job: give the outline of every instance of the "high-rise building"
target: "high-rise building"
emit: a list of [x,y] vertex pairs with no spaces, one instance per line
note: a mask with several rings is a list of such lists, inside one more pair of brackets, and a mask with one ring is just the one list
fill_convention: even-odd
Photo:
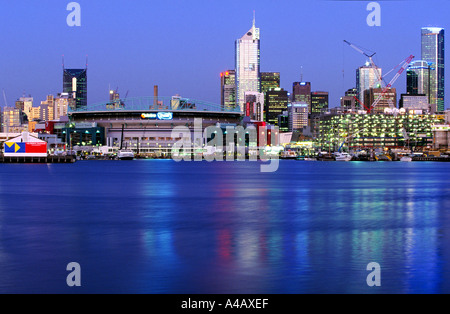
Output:
[[309,82],[294,82],[293,85],[292,101],[294,102],[298,102],[307,103],[309,107],[309,113],[311,113],[311,83]]
[[220,74],[221,76],[221,109],[227,111],[235,109],[236,105],[236,70],[228,70]]
[[430,89],[431,85],[430,83],[431,77],[430,73],[436,70],[432,64],[422,60],[418,60],[411,63],[407,68],[406,77],[407,75],[407,94],[412,95],[424,94],[428,96],[430,101],[431,94]]
[[445,63],[444,54],[445,50],[444,45],[444,29],[435,27],[424,27],[421,31],[421,59],[431,64],[431,66],[435,68],[435,70],[430,72],[430,104],[436,104],[438,111],[444,111],[445,109],[444,99],[445,89]]
[[265,93],[271,89],[278,88],[280,87],[280,73],[278,72],[261,72],[260,74],[261,88],[261,93]]
[[383,88],[371,88],[364,91],[364,102],[369,109],[373,105],[376,100],[379,99],[378,103],[372,110],[373,113],[384,113],[386,108],[390,109],[397,107],[397,96],[395,88],[389,88],[383,95]]
[[255,19],[253,19],[253,24],[251,29],[243,36],[235,42],[236,54],[235,53],[236,71],[236,90],[237,100],[236,102],[240,107],[243,112],[245,102],[244,93],[247,91],[256,92],[260,92],[261,88],[260,83],[260,29],[255,27]]
[[85,110],[87,107],[87,68],[85,69],[63,69],[63,92],[68,94],[72,96],[75,100],[75,107],[70,109],[77,110]]
[[277,89],[272,89],[265,94],[265,101],[264,105],[265,109],[265,122],[266,122],[272,125],[278,125],[278,116],[282,114],[283,112],[288,110],[288,105],[289,99],[288,92],[281,88],[275,88]]
[[50,121],[54,119],[55,98],[53,95],[52,95],[48,95],[46,100],[45,101],[41,101],[40,110],[40,120],[45,121]]
[[356,71],[356,88],[359,100],[366,105],[366,107],[370,107],[370,104],[365,104],[364,101],[364,92],[372,88],[382,88],[380,79],[382,76],[382,69],[378,67],[371,65],[367,62],[365,66],[359,67]]
[[302,130],[303,128],[308,126],[308,117],[309,111],[308,113],[309,108],[308,104],[304,103],[298,103],[294,102],[289,104],[288,105],[289,127],[289,132],[292,132]]
[[312,92],[311,95],[311,113],[315,113],[319,114],[324,112],[328,110],[329,106],[329,92],[318,91],[316,92]]
[[3,132],[8,133],[10,132],[13,133],[17,132],[17,129],[22,127],[22,121],[21,116],[22,112],[19,108],[13,107],[4,107],[3,109],[2,118]]

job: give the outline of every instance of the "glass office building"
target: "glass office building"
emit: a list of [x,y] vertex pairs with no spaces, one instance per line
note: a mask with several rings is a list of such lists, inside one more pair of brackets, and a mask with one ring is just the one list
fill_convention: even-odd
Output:
[[445,52],[444,43],[444,29],[435,27],[424,27],[421,31],[421,59],[433,65],[435,70],[430,72],[431,77],[430,80],[430,104],[436,105],[438,111],[444,111],[445,109],[444,99],[445,89],[445,77],[444,73],[445,69],[444,52]]
[[430,73],[435,70],[433,63],[429,63],[423,60],[418,60],[411,63],[407,68],[406,77],[407,75],[407,94],[411,95],[415,95],[424,94],[428,96],[430,102],[430,83],[431,77]]
[[87,107],[87,69],[64,69],[63,74],[63,92],[68,94],[72,96],[75,100],[75,107],[69,109],[76,110],[85,110]]
[[235,57],[236,57],[236,90],[237,100],[236,102],[240,107],[243,112],[245,102],[244,93],[248,91],[253,92],[260,92],[261,88],[260,83],[260,29],[255,27],[255,20],[253,20],[253,26],[246,34],[236,41],[235,45],[236,51]]

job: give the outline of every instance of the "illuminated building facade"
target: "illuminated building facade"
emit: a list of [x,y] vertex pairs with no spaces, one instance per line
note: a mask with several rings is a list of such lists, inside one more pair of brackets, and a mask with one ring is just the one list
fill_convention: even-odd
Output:
[[260,83],[260,29],[255,27],[255,20],[254,18],[252,28],[247,33],[235,42],[236,52],[235,56],[236,68],[236,94],[237,99],[236,103],[240,106],[242,112],[243,112],[245,100],[244,94],[246,91],[255,92],[260,92],[261,88]]
[[261,88],[261,93],[265,93],[271,89],[280,88],[280,73],[278,72],[261,72],[260,74]]
[[[327,114],[322,116],[320,122],[320,131],[319,136],[316,140],[317,145],[323,149],[330,149],[335,151],[339,148],[346,138],[348,139],[345,144],[346,148],[356,149],[361,148],[402,148],[408,145],[415,147],[431,147],[433,143],[432,125],[441,124],[445,121],[445,115],[428,115],[400,114],[396,115],[390,114],[375,114],[340,113],[338,114]],[[409,144],[405,139],[403,133],[405,130],[409,138]]]
[[288,104],[289,100],[287,91],[281,88],[275,88],[277,89],[272,89],[265,94],[265,122],[266,122],[272,125],[278,125],[278,116],[284,113],[283,112],[288,110]]
[[70,109],[85,110],[87,107],[87,69],[63,69],[63,92],[68,94],[72,96],[75,100],[75,107]]
[[364,92],[371,88],[380,88],[381,86],[380,78],[381,78],[382,72],[381,68],[372,66],[366,63],[366,65],[358,68],[356,71],[356,88],[359,100],[363,103],[369,108],[371,104],[364,103]]
[[221,106],[222,110],[233,110],[236,106],[236,70],[229,70],[221,73]]
[[445,51],[444,44],[444,29],[435,27],[424,27],[421,31],[421,52],[422,56],[421,59],[430,64],[435,70],[430,72],[430,104],[436,104],[438,111],[444,111],[445,109],[444,99],[445,93],[445,60],[444,55]]

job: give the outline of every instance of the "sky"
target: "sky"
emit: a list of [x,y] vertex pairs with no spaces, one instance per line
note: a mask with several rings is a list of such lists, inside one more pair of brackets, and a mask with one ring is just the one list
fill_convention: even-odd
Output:
[[[313,91],[329,91],[331,107],[339,106],[339,100],[347,89],[355,87],[355,70],[366,62],[366,58],[344,43],[346,40],[376,53],[373,61],[387,73],[411,54],[420,59],[420,29],[425,26],[435,26],[450,29],[448,16],[450,1],[429,0],[377,1],[381,7],[381,26],[369,27],[366,20],[370,12],[365,8],[370,1],[294,0],[230,0],[226,1],[204,0],[109,0],[77,0],[81,7],[81,27],[68,27],[66,20],[70,12],[66,8],[70,0],[0,0],[0,88],[5,92],[7,104],[11,106],[22,95],[33,95],[36,106],[49,95],[62,92],[62,55],[67,68],[84,68],[88,55],[88,104],[108,101],[110,88],[117,89],[123,97],[128,91],[128,97],[153,96],[153,85],[158,85],[160,96],[180,95],[184,97],[220,104],[220,72],[235,68],[235,40],[244,35],[252,26],[253,10],[256,14],[256,25],[261,31],[261,71],[281,72],[281,87],[291,92],[293,82],[302,80],[311,82]],[[394,85],[400,94],[406,91],[406,76],[404,72]],[[450,66],[446,66],[446,90],[450,91]],[[396,71],[386,77],[388,83]],[[2,94],[0,104],[6,105]],[[446,107],[450,100],[446,94]]]

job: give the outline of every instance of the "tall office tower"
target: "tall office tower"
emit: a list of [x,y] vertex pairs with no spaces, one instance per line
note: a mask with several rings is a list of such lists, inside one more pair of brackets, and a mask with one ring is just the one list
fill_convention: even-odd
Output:
[[69,109],[76,110],[86,110],[87,106],[87,69],[67,69],[63,68],[63,92],[68,94],[72,96],[75,100],[75,107]]
[[242,112],[243,112],[245,100],[244,95],[245,91],[260,92],[261,88],[260,83],[260,29],[255,27],[255,19],[253,19],[253,26],[246,34],[235,42],[236,54],[235,52],[236,72],[236,89],[237,99],[236,103],[240,106]]
[[411,63],[407,68],[406,77],[407,75],[407,94],[412,95],[425,94],[429,97],[431,96],[430,91],[430,86],[431,88],[430,81],[431,77],[430,73],[435,70],[432,64],[422,60],[418,60]]
[[251,120],[256,121],[263,121],[264,119],[264,93],[252,92],[245,92],[245,96],[244,115],[246,117],[250,117]]
[[280,86],[280,73],[278,72],[261,72],[260,74],[261,88],[261,93],[265,93],[271,89],[274,88],[279,88]]
[[445,109],[444,99],[445,89],[445,81],[444,36],[444,29],[435,27],[424,27],[421,31],[421,60],[431,63],[435,70],[430,72],[430,104],[435,104],[438,111],[444,111]]
[[[371,111],[374,113],[384,113],[386,108],[397,108],[397,96],[395,88],[389,88],[383,96],[383,88],[369,88],[371,89],[365,90],[364,94],[365,104],[370,104],[370,107],[381,95],[381,97],[376,107]],[[365,106],[369,107],[369,105]]]
[[288,105],[289,132],[292,132],[302,130],[303,128],[308,126],[308,104],[304,103],[298,103],[294,102],[289,104]]
[[364,92],[372,88],[381,88],[381,83],[380,79],[382,76],[382,69],[371,65],[367,62],[365,66],[359,67],[356,71],[356,87],[358,95],[358,99],[368,107],[371,105],[369,104],[365,104],[364,101]]
[[226,111],[233,110],[236,106],[236,70],[228,70],[220,74],[221,78],[221,109]]
[[329,92],[318,91],[316,92],[312,92],[311,95],[311,113],[315,113],[319,114],[325,112],[329,109]]
[[292,101],[294,102],[298,102],[307,103],[309,107],[308,108],[310,114],[311,112],[311,83],[309,82],[294,82],[293,85]]
[[265,122],[266,122],[272,125],[278,125],[278,116],[282,114],[283,112],[288,110],[288,105],[289,99],[288,92],[281,88],[275,88],[277,89],[272,89],[265,94],[265,101],[264,105],[265,111]]

